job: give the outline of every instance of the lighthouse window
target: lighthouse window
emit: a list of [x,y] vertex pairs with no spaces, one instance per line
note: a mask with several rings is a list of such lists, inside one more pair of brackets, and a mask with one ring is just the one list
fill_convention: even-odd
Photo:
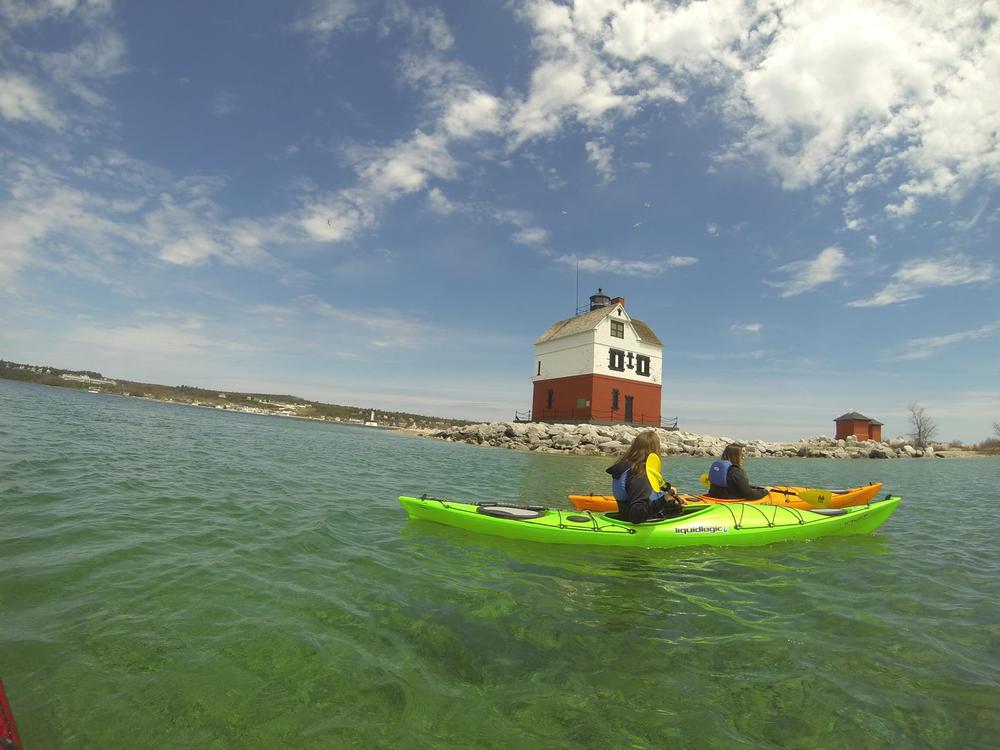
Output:
[[554,393],[553,389],[547,389],[547,404],[546,408],[551,409],[553,406],[553,401]]
[[636,355],[636,374],[642,376],[650,376],[650,361],[649,357],[641,355]]
[[538,361],[537,366],[537,370],[536,375],[539,375],[540,377],[541,371],[541,363],[542,362]]
[[619,389],[613,389],[612,392],[611,410],[616,412],[619,408],[620,393]]
[[624,323],[621,321],[617,321],[614,320],[610,321],[611,329],[611,337],[624,338]]
[[609,352],[609,369],[619,371],[624,371],[625,367],[624,362],[624,353],[623,351],[611,349]]

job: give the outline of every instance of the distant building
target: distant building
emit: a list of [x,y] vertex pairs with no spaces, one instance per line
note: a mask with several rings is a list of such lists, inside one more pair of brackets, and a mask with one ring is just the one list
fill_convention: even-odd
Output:
[[849,412],[835,419],[836,431],[836,439],[843,439],[852,435],[861,440],[870,440],[881,441],[881,430],[883,423],[865,416],[857,412]]
[[[61,378],[65,380],[79,382],[89,385],[97,384],[108,385],[113,385],[117,384],[117,381],[105,378],[95,378],[85,375],[67,374],[69,373],[60,375]],[[40,372],[40,370],[36,370],[36,372]]]
[[621,297],[611,298],[600,289],[590,299],[590,311],[554,323],[535,342],[535,371],[533,377],[532,421],[569,422],[629,423],[661,425],[662,358],[662,342],[647,324],[630,316]]

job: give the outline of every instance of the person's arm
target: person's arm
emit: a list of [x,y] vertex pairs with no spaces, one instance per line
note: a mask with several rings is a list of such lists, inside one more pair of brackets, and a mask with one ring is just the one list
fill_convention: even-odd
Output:
[[761,488],[756,488],[751,486],[745,473],[740,467],[734,465],[729,471],[728,482],[730,492],[737,498],[752,500],[757,500],[763,498],[768,494],[768,490]]

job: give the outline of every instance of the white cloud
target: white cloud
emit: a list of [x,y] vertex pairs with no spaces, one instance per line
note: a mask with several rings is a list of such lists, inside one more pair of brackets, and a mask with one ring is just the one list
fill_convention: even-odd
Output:
[[711,236],[718,236],[720,232],[719,226],[714,223],[709,223],[706,227],[707,233]]
[[36,121],[53,128],[59,128],[62,124],[62,118],[43,91],[26,78],[17,74],[9,73],[0,76],[0,118],[13,121]]
[[622,259],[605,256],[579,257],[575,255],[564,255],[556,258],[556,262],[569,266],[576,267],[583,271],[593,273],[607,273],[628,276],[644,276],[657,277],[662,275],[670,269],[687,267],[697,263],[699,259],[688,256],[669,256],[647,260],[637,259]]
[[296,20],[292,28],[296,31],[308,35],[316,45],[327,44],[336,34],[346,28],[361,10],[357,0],[313,0],[307,11]]
[[347,324],[365,332],[368,345],[379,349],[392,348],[415,348],[434,338],[434,329],[404,314],[392,311],[358,310],[354,308],[343,308],[332,305],[314,296],[305,296],[298,302],[311,312]]
[[606,143],[602,137],[585,143],[585,148],[587,155],[588,161],[593,164],[601,179],[602,184],[607,184],[614,180],[615,174],[613,165],[614,147]]
[[513,225],[517,229],[511,237],[514,242],[536,248],[545,255],[548,251],[543,248],[549,237],[549,232],[543,228],[536,226],[528,212],[513,210],[494,211],[492,217],[497,223]]
[[511,236],[513,241],[519,244],[534,246],[542,246],[547,242],[549,235],[548,231],[542,228],[536,227],[524,227]]
[[374,210],[361,194],[344,192],[325,201],[311,202],[302,210],[299,220],[300,225],[311,239],[321,242],[340,242],[352,239],[361,231],[374,225],[376,220]]
[[163,260],[176,265],[199,265],[213,256],[220,256],[224,254],[224,248],[212,239],[204,235],[197,235],[170,242],[163,246],[160,251],[159,256]]
[[[327,44],[335,33],[371,28],[366,14],[381,9],[385,13],[376,21],[380,37],[396,36],[392,43],[399,45],[399,80],[419,94],[422,109],[427,112],[427,120],[409,136],[384,146],[355,144],[344,146],[343,153],[358,175],[358,184],[319,201],[309,196],[299,214],[298,223],[314,241],[341,242],[354,238],[359,232],[377,226],[380,213],[391,203],[408,194],[425,190],[431,180],[455,180],[461,166],[450,153],[450,143],[497,131],[501,126],[504,102],[481,88],[473,71],[462,63],[443,56],[455,43],[443,13],[437,9],[413,9],[403,1],[363,7],[353,0],[325,0],[313,3],[309,12],[298,20],[293,29],[311,35],[315,42]],[[427,203],[440,214],[455,210],[437,187],[428,192]]]
[[[111,25],[112,4],[103,0],[35,0],[28,2],[0,0],[0,58],[9,68],[16,60],[21,72],[9,71],[0,75],[0,118],[41,122],[53,129],[61,129],[69,122],[86,120],[86,116],[73,111],[65,100],[66,93],[93,107],[106,107],[108,102],[95,85],[124,72],[125,40]],[[38,45],[25,42],[33,37],[34,30],[24,28],[42,24],[59,29],[55,44]]]
[[442,127],[452,138],[468,138],[479,133],[496,132],[500,126],[501,100],[486,92],[471,89],[463,97],[452,102],[442,119]]
[[48,21],[62,21],[74,16],[85,22],[92,22],[108,15],[112,9],[112,0],[0,0],[0,16],[12,26],[23,26]]
[[842,210],[846,230],[858,231],[866,227],[866,221],[857,216],[860,210],[860,203],[856,198],[851,197],[845,203]]
[[[685,100],[687,90],[706,85],[721,94],[713,100],[736,135],[725,155],[753,157],[778,174],[789,190],[829,181],[852,192],[894,181],[900,196],[886,211],[900,219],[918,210],[921,196],[960,195],[981,179],[1000,184],[1000,154],[993,135],[1000,126],[1000,98],[993,94],[992,73],[1000,69],[1000,11],[993,2],[917,0],[904,4],[883,0],[848,0],[834,4],[819,0],[710,0],[674,5],[652,0],[591,0],[569,4],[543,0],[525,0],[521,14],[533,30],[538,59],[526,95],[515,99],[509,130],[512,145],[551,136],[574,121],[595,132],[651,103]],[[844,219],[852,230],[864,226],[864,218],[852,215]]]
[[551,136],[573,120],[595,129],[605,128],[615,117],[632,115],[645,103],[660,101],[680,101],[684,98],[667,76],[662,76],[646,61],[650,50],[640,42],[638,48],[621,49],[651,22],[648,11],[656,15],[660,11],[649,2],[586,2],[564,5],[544,0],[530,0],[524,3],[522,14],[535,30],[535,45],[541,60],[532,74],[528,93],[517,101],[510,123],[512,145],[516,146],[533,139]]
[[428,191],[428,204],[433,212],[443,215],[448,215],[455,212],[459,208],[453,202],[449,200],[439,188],[435,187]]
[[754,334],[759,333],[762,329],[762,324],[754,322],[756,323],[738,324],[734,324],[730,326],[730,331],[737,333],[750,333]]
[[995,183],[1000,177],[993,133],[1000,122],[1000,100],[991,94],[988,72],[1000,64],[1000,38],[996,8],[977,2],[934,3],[844,2],[832,5],[815,0],[804,0],[781,10],[778,32],[764,51],[760,64],[742,76],[743,95],[755,120],[745,142],[780,174],[789,187],[812,184],[822,179],[875,175],[880,182],[897,172],[902,200],[886,211],[899,218],[917,210],[912,196],[961,194],[983,176]]
[[55,83],[93,107],[105,107],[108,103],[105,97],[96,90],[91,82],[108,80],[125,72],[126,45],[122,36],[111,28],[95,28],[84,40],[68,51],[43,53],[37,56],[40,65],[52,78]]
[[212,96],[211,106],[212,112],[219,117],[223,117],[238,111],[239,109],[239,100],[233,93],[225,91],[218,91]]
[[994,264],[990,261],[976,261],[961,254],[954,254],[940,258],[927,258],[914,260],[904,265],[894,273],[889,283],[871,297],[847,303],[853,307],[866,307],[883,306],[921,298],[925,289],[989,282],[993,278]]
[[[0,287],[14,291],[16,276],[30,265],[61,274],[76,275],[114,286],[126,286],[128,273],[139,272],[159,262],[180,266],[196,266],[214,260],[235,266],[288,273],[267,249],[311,238],[300,215],[279,215],[268,220],[225,217],[214,195],[225,187],[221,180],[205,177],[178,179],[164,171],[112,151],[68,165],[64,174],[27,159],[9,160],[1,177],[8,198],[0,208]],[[324,221],[324,231],[333,231]],[[356,221],[364,225],[364,214]]]
[[177,324],[161,323],[127,326],[89,325],[78,326],[67,335],[69,340],[102,350],[146,355],[155,354],[178,356],[195,354],[201,356],[222,352],[228,353],[253,351],[254,347],[231,339],[210,336],[200,331],[202,324],[196,320],[186,320]]
[[403,28],[410,32],[418,43],[426,44],[430,49],[439,52],[450,49],[454,43],[454,38],[442,11],[438,8],[423,8],[416,10],[405,2],[398,0],[389,4],[387,15],[382,19],[383,33],[387,33],[388,28],[394,26]]
[[[78,271],[87,276],[101,276],[93,261],[105,266],[114,255],[111,245],[122,240],[135,239],[135,233],[103,215],[110,207],[106,200],[64,184],[50,171],[38,165],[22,161],[7,162],[5,181],[10,198],[0,210],[0,285],[12,291],[16,274],[29,265],[51,266],[63,272]],[[58,246],[47,252],[43,251],[44,242],[72,237],[74,246],[85,252],[88,258],[75,257],[67,258],[65,249]]]
[[409,140],[398,142],[389,148],[374,150],[355,149],[354,153],[358,161],[356,168],[364,183],[376,196],[385,199],[395,199],[402,195],[422,189],[430,178],[450,179],[456,176],[457,164],[448,151],[446,138],[439,134],[426,134],[418,130]]
[[929,358],[944,349],[958,343],[992,337],[1000,334],[1000,320],[977,328],[940,336],[911,339],[904,343],[902,353],[885,358],[891,361],[909,361]]
[[789,273],[789,279],[784,282],[767,281],[769,285],[783,289],[781,297],[791,297],[810,291],[824,284],[832,282],[843,276],[847,265],[847,258],[841,249],[836,246],[830,246],[819,253],[815,259],[806,261],[798,261],[781,266],[777,270]]
[[884,209],[886,214],[893,218],[902,218],[910,216],[916,213],[918,207],[916,199],[912,196],[907,196],[904,200],[897,204],[887,204]]

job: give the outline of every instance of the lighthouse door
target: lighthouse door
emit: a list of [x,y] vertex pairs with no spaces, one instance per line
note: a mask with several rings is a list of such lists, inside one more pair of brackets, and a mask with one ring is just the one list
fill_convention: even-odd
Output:
[[630,395],[626,395],[625,397],[624,421],[631,423],[633,420],[633,399],[634,397]]

